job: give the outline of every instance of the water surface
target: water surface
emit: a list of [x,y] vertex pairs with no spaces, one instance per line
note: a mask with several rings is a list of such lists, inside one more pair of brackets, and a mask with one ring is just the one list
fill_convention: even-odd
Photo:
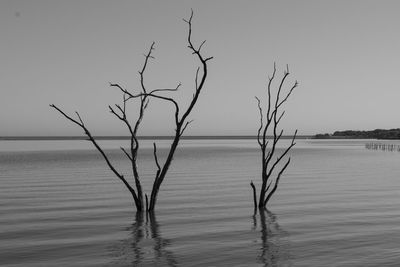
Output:
[[[136,214],[130,194],[107,168],[102,159],[87,141],[0,141],[0,266],[259,266],[397,266],[400,261],[400,166],[400,153],[365,149],[365,140],[300,140],[292,152],[292,163],[282,179],[277,193],[271,200],[268,211],[253,214],[250,179],[259,187],[259,154],[255,140],[184,140],[176,155],[168,175],[161,189],[156,213],[145,216]],[[151,141],[144,141],[139,160],[144,187],[149,192],[156,169],[153,159]],[[129,163],[118,149],[125,141],[101,141],[113,161],[126,175],[130,174]],[[159,146],[161,157],[170,142],[164,139]]]

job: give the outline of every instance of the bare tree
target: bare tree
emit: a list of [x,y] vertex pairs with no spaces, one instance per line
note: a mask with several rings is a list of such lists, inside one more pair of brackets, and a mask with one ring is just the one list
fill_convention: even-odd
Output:
[[[290,162],[290,157],[285,157],[295,144],[295,139],[298,131],[296,130],[289,145],[280,153],[278,151],[277,146],[283,135],[283,129],[279,130],[278,128],[285,111],[281,111],[283,105],[298,85],[297,80],[285,94],[282,90],[289,75],[288,65],[274,95],[271,88],[276,74],[276,66],[274,63],[274,68],[272,76],[269,79],[267,90],[267,106],[266,111],[262,110],[260,98],[256,97],[260,118],[260,126],[257,135],[257,140],[261,150],[262,174],[261,172],[262,182],[258,204],[258,208],[265,208],[268,202],[277,189],[281,176],[288,166]],[[256,188],[252,180],[250,184],[252,188],[253,194],[254,207],[256,210],[257,204],[257,197]],[[269,138],[268,133],[273,136]],[[274,175],[276,179],[272,179]]]
[[[130,136],[130,150],[120,147],[131,163],[133,177],[135,185],[134,188],[127,180],[122,173],[117,170],[84,123],[79,113],[76,112],[77,118],[75,119],[68,115],[54,104],[50,105],[66,118],[83,129],[86,135],[103,157],[108,166],[118,179],[122,181],[133,197],[137,211],[154,211],[159,190],[166,176],[181,137],[188,126],[192,121],[188,121],[188,117],[197,102],[205,83],[208,71],[206,63],[214,57],[204,57],[201,53],[201,49],[206,41],[203,41],[196,49],[192,41],[192,29],[193,9],[190,16],[189,20],[183,19],[188,25],[188,35],[187,40],[189,49],[196,58],[200,61],[200,65],[197,69],[194,80],[195,87],[195,91],[191,100],[186,110],[181,111],[178,102],[171,97],[165,96],[164,93],[177,91],[181,86],[181,82],[174,88],[161,88],[149,90],[146,86],[145,81],[145,74],[150,59],[154,59],[152,54],[154,49],[154,41],[151,45],[149,50],[145,56],[145,60],[142,68],[139,72],[141,89],[137,94],[132,93],[118,84],[110,82],[110,86],[118,89],[122,94],[123,100],[121,105],[109,106],[109,111],[127,126]],[[149,102],[151,98],[171,103],[174,107],[175,132],[171,146],[166,158],[162,164],[158,158],[156,143],[153,143],[153,153],[155,162],[157,169],[153,184],[149,201],[147,193],[145,196],[146,203],[144,207],[143,192],[137,165],[137,156],[139,148],[138,130]],[[134,123],[131,123],[127,116],[126,105],[132,100],[139,100],[139,114]]]

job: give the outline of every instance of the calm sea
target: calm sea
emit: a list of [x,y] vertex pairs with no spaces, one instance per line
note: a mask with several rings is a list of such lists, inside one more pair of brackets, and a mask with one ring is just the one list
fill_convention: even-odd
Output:
[[[299,140],[291,153],[292,161],[265,213],[253,214],[252,192],[249,183],[253,179],[259,188],[260,159],[255,140],[184,140],[177,153],[169,173],[161,189],[155,214],[145,217],[136,214],[130,194],[105,165],[102,159],[87,141],[0,141],[0,266],[242,266],[400,266],[400,153],[365,149],[365,140]],[[139,160],[144,187],[149,192],[156,169],[150,141],[144,141]],[[112,160],[126,175],[130,174],[129,163],[118,148],[126,141],[101,141]],[[169,141],[158,141],[160,153],[164,155]]]

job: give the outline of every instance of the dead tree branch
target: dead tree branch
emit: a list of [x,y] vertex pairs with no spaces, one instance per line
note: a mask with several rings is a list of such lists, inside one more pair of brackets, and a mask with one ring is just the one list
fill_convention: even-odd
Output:
[[[153,42],[145,56],[144,62],[142,67],[139,71],[140,89],[138,93],[132,93],[118,83],[110,83],[110,87],[116,87],[122,94],[122,104],[110,105],[109,110],[116,118],[124,123],[128,130],[130,135],[130,143],[129,150],[121,147],[122,152],[126,155],[130,162],[135,185],[134,189],[125,178],[113,165],[104,151],[99,145],[87,128],[78,112],[77,119],[72,118],[59,108],[53,104],[49,105],[56,110],[69,120],[83,129],[86,135],[103,157],[111,171],[122,181],[131,193],[134,199],[137,211],[154,211],[158,193],[162,183],[166,176],[181,137],[186,129],[192,121],[187,120],[197,101],[205,83],[208,72],[206,63],[214,57],[203,57],[200,51],[205,43],[204,40],[196,49],[192,41],[192,29],[193,9],[189,20],[184,20],[188,25],[188,48],[199,61],[200,65],[197,69],[195,79],[195,91],[193,97],[186,110],[181,113],[180,107],[178,103],[174,98],[165,96],[163,94],[177,91],[181,86],[181,82],[175,87],[169,88],[147,89],[145,76],[150,60],[154,59],[153,52],[155,48],[155,43]],[[170,149],[164,162],[160,163],[157,153],[157,147],[155,143],[153,145],[153,154],[157,169],[150,197],[145,193],[145,202],[144,204],[143,193],[137,163],[137,157],[139,149],[138,131],[140,126],[150,99],[156,99],[171,103],[174,107],[175,134]],[[132,124],[128,118],[126,106],[132,100],[137,100],[139,104],[138,114],[135,121]]]
[[146,95],[146,88],[144,82],[144,76],[150,58],[154,58],[152,55],[155,43],[153,41],[148,52],[145,56],[145,60],[141,70],[139,72],[140,76],[141,90],[144,95],[140,97],[139,110],[139,114],[134,124],[132,125],[127,116],[126,109],[127,102],[131,93],[118,84],[110,83],[110,86],[119,88],[123,95],[122,105],[116,104],[114,109],[110,104],[109,109],[111,113],[125,124],[129,131],[130,135],[130,145],[129,152],[124,148],[120,148],[130,161],[135,185],[135,190],[123,176],[123,175],[118,172],[107,156],[102,148],[98,144],[84,124],[78,113],[77,114],[79,122],[70,117],[59,108],[54,105],[49,105],[54,108],[68,119],[81,127],[99,152],[102,154],[108,166],[113,172],[125,185],[129,190],[134,198],[137,211],[144,211],[143,194],[137,163],[137,155],[139,148],[139,144],[137,136],[138,130],[144,115],[145,110],[148,104],[148,99]]
[[[281,161],[286,157],[290,150],[294,147],[297,134],[297,129],[291,139],[291,143],[278,155],[278,151],[277,146],[283,135],[283,129],[278,130],[280,122],[286,112],[281,110],[282,106],[288,99],[294,90],[298,85],[297,81],[292,85],[286,93],[283,93],[285,82],[289,74],[289,70],[288,65],[284,73],[284,74],[280,81],[276,91],[273,97],[272,87],[276,74],[276,65],[275,62],[272,76],[268,78],[267,95],[267,107],[265,113],[262,107],[260,98],[256,97],[260,120],[260,125],[257,132],[257,141],[260,147],[261,153],[261,171],[262,184],[261,184],[259,200],[257,205],[256,187],[252,181],[250,184],[253,190],[254,207],[265,208],[268,202],[277,189],[281,176],[287,168],[290,163],[290,156],[282,166]],[[273,137],[267,137],[269,133]],[[276,174],[275,179],[273,179],[274,174]]]
[[[206,80],[208,73],[207,62],[213,58],[213,57],[204,58],[200,51],[205,42],[204,40],[200,46],[196,49],[192,41],[192,29],[193,9],[192,11],[189,20],[183,19],[188,25],[188,36],[187,40],[189,49],[197,58],[200,62],[200,67],[196,70],[195,87],[194,95],[186,110],[185,110],[180,117],[180,111],[179,106],[176,101],[171,98],[167,98],[156,95],[154,91],[147,96],[163,99],[172,102],[175,106],[175,135],[166,159],[159,172],[159,174],[154,181],[150,197],[149,210],[150,211],[154,210],[156,203],[158,194],[160,187],[166,176],[168,170],[173,159],[174,154],[178,146],[181,137],[187,127],[192,121],[187,121],[187,119],[197,102]],[[199,73],[201,69],[201,75]]]
[[80,127],[84,130],[84,132],[92,143],[100,153],[102,155],[108,166],[111,170],[124,184],[130,192],[135,202],[136,207],[141,204],[138,196],[134,189],[131,186],[122,174],[117,171],[103,150],[99,145],[85,125],[79,114],[76,111],[79,121],[76,120],[71,117],[65,113],[59,108],[55,105],[51,103],[50,107],[54,108],[66,118]]

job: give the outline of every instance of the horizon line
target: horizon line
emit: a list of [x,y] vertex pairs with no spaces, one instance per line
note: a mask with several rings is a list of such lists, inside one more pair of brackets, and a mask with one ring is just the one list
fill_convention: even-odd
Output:
[[[88,137],[83,135],[81,136],[61,136],[58,135],[54,136],[0,136],[0,141],[10,141],[27,140],[25,141],[32,140],[88,140]],[[223,139],[232,139],[230,140],[239,139],[255,139],[258,137],[255,135],[190,135],[186,136],[182,136],[181,139],[192,140],[200,140]],[[138,139],[143,140],[171,140],[175,137],[171,135],[145,135],[143,136],[138,136]],[[129,140],[130,136],[106,136],[94,136],[95,139],[100,140]],[[312,138],[315,135],[298,135],[297,138],[304,139]],[[281,137],[284,139],[292,138],[294,135],[285,135]],[[273,137],[272,134],[271,136],[267,136],[267,138]]]

